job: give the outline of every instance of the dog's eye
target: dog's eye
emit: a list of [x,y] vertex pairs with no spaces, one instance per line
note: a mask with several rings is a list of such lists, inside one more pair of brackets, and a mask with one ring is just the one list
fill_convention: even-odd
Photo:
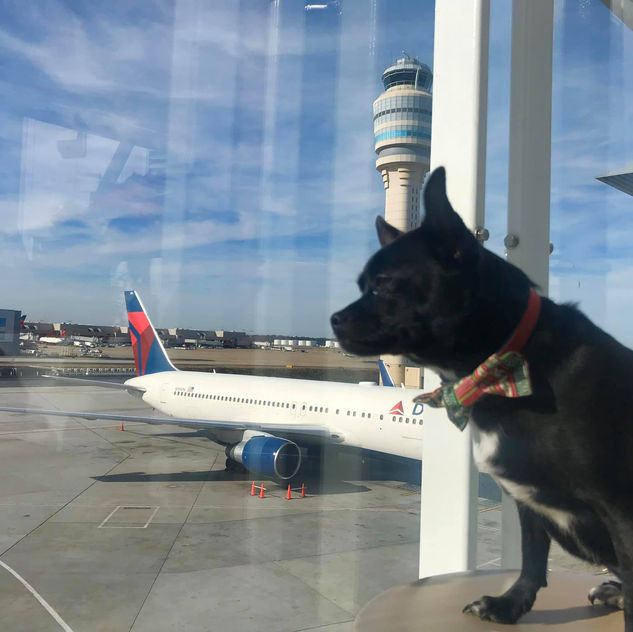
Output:
[[385,295],[389,293],[393,288],[393,283],[391,278],[385,275],[378,275],[374,280],[371,287],[370,291],[372,295],[377,296]]

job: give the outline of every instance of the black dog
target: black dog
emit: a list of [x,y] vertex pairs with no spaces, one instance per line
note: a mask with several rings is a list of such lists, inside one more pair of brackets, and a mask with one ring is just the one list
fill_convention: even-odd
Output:
[[[522,532],[522,570],[516,583],[500,597],[485,596],[465,607],[464,611],[495,622],[512,623],[532,608],[538,590],[546,585],[547,561],[551,538],[579,558],[604,566],[622,581],[600,584],[588,597],[625,610],[626,632],[633,632],[633,403],[627,398],[633,391],[633,352],[602,331],[572,305],[559,305],[542,297],[536,322],[520,352],[528,363],[532,394],[513,398],[486,394],[468,409],[475,428],[475,456],[481,470],[489,472],[517,502]],[[523,319],[534,285],[522,271],[482,247],[453,210],[446,196],[444,168],[433,171],[424,192],[425,217],[420,227],[404,234],[379,217],[376,222],[381,249],[369,260],[358,281],[362,297],[331,317],[332,326],[343,348],[358,355],[401,354],[438,371],[446,383],[468,376],[506,343]]]

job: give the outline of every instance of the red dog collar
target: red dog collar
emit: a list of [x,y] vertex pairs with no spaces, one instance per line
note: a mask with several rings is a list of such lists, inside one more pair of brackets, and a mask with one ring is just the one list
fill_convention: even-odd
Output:
[[529,294],[528,305],[518,325],[506,344],[496,353],[500,355],[508,351],[514,351],[518,352],[522,350],[533,331],[540,314],[541,304],[541,300],[539,296],[532,287]]

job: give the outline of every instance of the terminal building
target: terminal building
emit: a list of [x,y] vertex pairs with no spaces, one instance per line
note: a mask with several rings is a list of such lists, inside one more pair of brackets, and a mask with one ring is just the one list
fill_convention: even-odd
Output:
[[[382,81],[385,89],[373,103],[373,117],[376,158],[376,168],[382,177],[385,194],[385,220],[404,232],[419,226],[422,189],[425,177],[430,167],[432,100],[432,73],[429,67],[415,58],[405,55],[383,72]],[[421,370],[417,367],[406,366],[406,360],[399,356],[382,356],[395,383],[415,388],[421,387]]]
[[21,310],[16,310],[0,309],[0,355],[5,356],[19,356],[20,347]]

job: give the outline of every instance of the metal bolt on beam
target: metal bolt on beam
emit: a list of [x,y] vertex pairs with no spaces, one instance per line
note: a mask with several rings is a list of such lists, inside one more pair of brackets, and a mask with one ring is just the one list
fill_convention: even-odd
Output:
[[511,249],[516,248],[519,244],[520,241],[518,236],[513,234],[508,234],[504,239],[504,244],[507,249]]
[[474,230],[474,235],[478,241],[482,243],[488,240],[490,236],[489,231],[485,227],[479,226]]

